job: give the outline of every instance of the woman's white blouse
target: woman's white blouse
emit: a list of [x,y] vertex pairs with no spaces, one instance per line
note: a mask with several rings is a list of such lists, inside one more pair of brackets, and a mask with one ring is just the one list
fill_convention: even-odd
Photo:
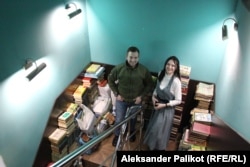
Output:
[[[179,105],[180,104],[182,99],[181,82],[179,79],[180,78],[175,77],[172,84],[170,88],[170,92],[175,96],[175,99],[170,101],[169,104],[171,106]],[[162,80],[160,84],[160,89],[164,89],[168,84],[172,76],[173,75],[168,75],[166,74]],[[156,95],[156,90],[154,90],[154,95]]]

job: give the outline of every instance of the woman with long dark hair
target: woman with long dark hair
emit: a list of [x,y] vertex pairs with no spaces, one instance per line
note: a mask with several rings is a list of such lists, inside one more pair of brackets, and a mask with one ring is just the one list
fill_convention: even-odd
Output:
[[165,62],[163,69],[159,73],[157,83],[155,89],[153,93],[152,100],[154,107],[154,111],[148,125],[148,127],[145,133],[144,139],[144,143],[147,144],[150,150],[165,150],[167,146],[170,137],[173,120],[174,115],[175,111],[175,106],[180,104],[182,99],[181,87],[180,74],[180,66],[178,58],[174,56],[170,56]]

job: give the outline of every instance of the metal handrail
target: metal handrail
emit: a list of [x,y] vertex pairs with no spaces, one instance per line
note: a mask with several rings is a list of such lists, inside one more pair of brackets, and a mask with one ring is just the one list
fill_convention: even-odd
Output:
[[109,128],[95,137],[93,138],[85,144],[81,146],[72,152],[66,155],[62,158],[50,166],[52,167],[60,167],[68,163],[75,158],[80,155],[87,151],[87,150],[91,148],[100,142],[105,138],[111,134],[117,128],[121,126],[125,123],[126,123],[131,119],[137,115],[138,113],[142,111],[142,106],[133,106],[130,108],[135,107],[139,108],[137,110],[137,111],[133,113],[127,117],[121,122],[120,123],[113,126]]
[[[137,128],[134,132],[130,133],[130,122],[129,124],[125,123],[124,123],[121,128],[121,129],[118,141],[114,152],[113,155],[110,167],[113,167],[116,159],[116,152],[119,151],[123,150],[124,144],[128,142],[128,138],[129,139],[134,135],[136,135],[136,133],[138,130]],[[143,113],[142,111],[140,115],[140,119],[141,125],[138,127],[140,127],[139,140],[139,145],[137,145],[135,149],[138,149],[138,146],[140,151],[141,149],[141,141],[142,129],[144,125]],[[134,109],[132,108],[137,106],[133,106],[131,107],[127,110],[125,118],[131,114],[130,111]],[[124,138],[125,132],[127,127],[128,129],[128,133],[126,134],[125,141]],[[129,146],[129,151],[130,149],[130,144]],[[107,157],[106,161],[108,159]],[[101,163],[104,164],[104,163],[105,162]],[[127,126],[128,124],[128,128]]]

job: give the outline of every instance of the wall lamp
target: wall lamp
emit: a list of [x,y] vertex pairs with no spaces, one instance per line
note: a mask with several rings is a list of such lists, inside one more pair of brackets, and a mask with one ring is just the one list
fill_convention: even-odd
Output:
[[30,60],[26,60],[26,62],[24,66],[25,70],[29,69],[33,64],[34,62],[35,66],[35,69],[26,76],[26,79],[27,77],[30,82],[38,73],[39,73],[47,66],[45,65],[47,64],[43,63],[38,66],[37,65],[35,61]]
[[228,33],[227,26],[225,24],[226,21],[229,20],[233,20],[235,22],[234,25],[234,30],[236,30],[237,32],[238,28],[238,24],[234,18],[228,18],[224,20],[222,28],[222,40],[228,39]]
[[77,15],[81,13],[83,11],[81,9],[77,9],[77,7],[75,3],[71,2],[67,4],[66,3],[65,9],[67,9],[71,8],[71,5],[75,6],[75,11],[74,11],[69,14],[68,15],[70,19]]

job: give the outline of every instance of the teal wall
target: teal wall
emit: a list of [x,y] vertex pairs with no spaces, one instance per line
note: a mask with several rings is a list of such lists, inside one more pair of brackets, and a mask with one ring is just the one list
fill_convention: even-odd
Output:
[[[0,6],[0,56],[1,54],[0,68],[0,154],[3,158],[7,167],[31,167],[35,158],[52,108],[56,99],[61,93],[84,68],[90,61],[90,51],[88,35],[85,5],[85,0],[77,1],[78,6],[84,11],[79,15],[69,21],[63,0],[44,0],[40,1],[26,0],[3,0]],[[28,82],[25,77],[28,73],[22,68],[27,57],[37,61],[38,65],[44,61],[48,66],[42,71],[32,80]]]
[[95,0],[90,0],[88,3],[88,20],[91,51],[91,58],[93,61],[109,63],[114,65],[125,61],[125,53],[128,46],[133,45],[138,46],[141,51],[140,61],[148,67],[151,71],[158,72],[163,66],[164,62],[168,56],[175,55],[179,57],[181,64],[192,67],[191,78],[211,82],[216,82],[224,54],[225,44],[221,39],[221,28],[223,20],[234,13],[237,0],[156,0],[129,0],[125,1],[121,0],[107,0],[103,1]]
[[[224,58],[218,78],[218,80],[216,83],[217,87],[216,98],[216,111],[218,115],[240,135],[246,139],[250,144],[250,132],[248,127],[250,119],[250,105],[249,101],[250,97],[250,79],[249,75],[250,67],[250,25],[249,19],[250,17],[250,13],[240,1],[239,2],[236,11],[236,17],[238,21],[239,25],[238,36],[233,37],[233,34],[228,34],[232,37],[225,41],[226,47]],[[229,22],[228,28],[232,27]]]

